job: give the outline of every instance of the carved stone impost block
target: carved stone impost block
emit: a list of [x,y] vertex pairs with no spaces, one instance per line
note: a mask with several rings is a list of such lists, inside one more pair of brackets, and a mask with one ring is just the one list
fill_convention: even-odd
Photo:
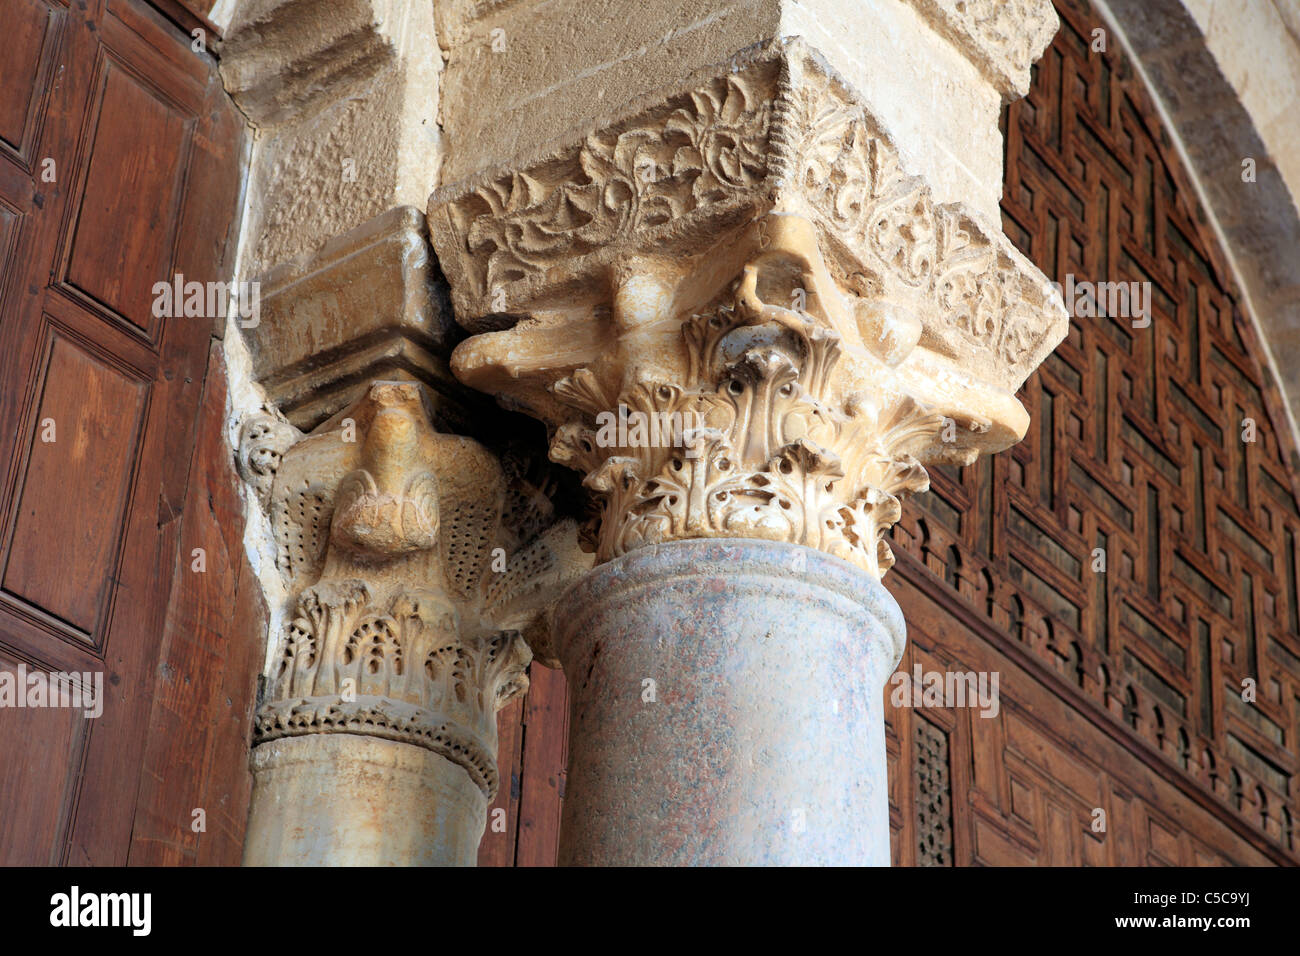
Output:
[[574,574],[563,544],[573,536],[572,522],[551,523],[547,532],[529,537],[539,525],[528,513],[533,504],[506,475],[496,457],[476,441],[434,430],[429,392],[417,382],[373,382],[363,397],[305,438],[270,408],[243,423],[240,468],[261,492],[276,542],[278,568],[294,597],[282,632],[274,636],[275,649],[255,719],[255,743],[308,734],[343,733],[380,737],[424,747],[462,767],[490,801],[496,790],[497,709],[527,688],[526,668],[533,655],[519,633],[536,618],[540,598]]
[[686,90],[646,102],[640,111],[538,162],[490,173],[433,194],[430,231],[462,322],[478,334],[458,346],[451,365],[461,380],[549,423],[552,458],[581,471],[599,509],[584,538],[601,562],[656,541],[712,537],[760,538],[807,545],[837,555],[878,576],[893,563],[884,535],[899,516],[900,497],[928,487],[927,463],[967,463],[1022,438],[1029,419],[1014,392],[1066,332],[1065,309],[1040,272],[982,215],[963,204],[936,204],[927,183],[904,172],[892,139],[834,72],[798,40],[761,47]]
[[911,0],[912,4],[929,22],[936,31],[948,39],[971,60],[1008,101],[1025,96],[1030,88],[1030,69],[1059,29],[1060,21],[1050,0]]

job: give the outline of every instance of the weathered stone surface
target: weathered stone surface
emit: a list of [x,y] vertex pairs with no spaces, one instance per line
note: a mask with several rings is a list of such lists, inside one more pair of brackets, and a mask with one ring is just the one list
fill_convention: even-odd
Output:
[[[554,147],[635,111],[636,103],[689,87],[698,74],[737,61],[761,46],[801,37],[871,102],[882,122],[898,142],[910,171],[930,181],[940,202],[966,200],[995,219],[1001,179],[1001,140],[996,127],[1002,94],[1026,83],[1028,64],[1056,30],[1050,0],[1021,0],[1005,15],[1002,2],[846,2],[838,0],[696,0],[690,3],[629,4],[621,0],[528,0],[491,4],[455,0],[437,6],[438,31],[447,56],[442,115],[448,150],[441,182],[457,182],[500,163],[523,166]],[[869,53],[858,41],[870,36]]]
[[[1063,335],[1067,321],[1058,296],[994,226],[963,204],[937,204],[926,182],[903,173],[892,141],[833,71],[800,42],[771,47],[526,169],[495,172],[434,194],[430,228],[462,322],[479,333],[457,347],[452,368],[463,381],[549,423],[552,458],[579,470],[603,509],[586,539],[601,561],[652,542],[685,537],[752,536],[817,546],[879,575],[891,561],[882,537],[896,518],[899,496],[926,488],[928,462],[967,462],[1019,440],[1028,421],[1013,392]],[[623,412],[678,425],[672,440],[605,434],[601,421]],[[520,314],[529,316],[506,331],[485,331]]]
[[487,798],[462,769],[426,750],[372,736],[318,735],[282,739],[256,747],[253,753],[254,789],[243,864],[247,866],[473,866],[486,819]]
[[[450,50],[445,101],[451,151],[429,209],[431,238],[452,290],[458,321],[473,333],[452,355],[457,378],[548,424],[551,458],[582,473],[595,508],[583,540],[601,562],[556,608],[553,647],[571,681],[572,707],[562,863],[889,863],[889,832],[879,688],[901,653],[904,624],[878,579],[893,561],[885,537],[905,495],[928,486],[927,462],[967,463],[1018,441],[1029,421],[1014,392],[1064,335],[1068,321],[1058,295],[1001,233],[999,104],[1026,84],[1029,65],[1056,28],[1047,0],[1013,4],[770,2],[655,8],[638,19],[619,3],[449,4],[440,14]],[[597,67],[574,74],[553,52],[567,43]],[[535,109],[541,98],[573,123],[557,132]],[[871,56],[845,46],[843,36],[872,36]]]
[[250,200],[243,230],[241,259],[246,276],[256,276],[284,262],[314,253],[325,242],[399,205],[422,204],[436,181],[440,155],[440,136],[437,123],[439,58],[431,5],[392,0],[257,0],[240,4],[226,32],[221,59],[222,79],[257,131],[248,186]]
[[[291,601],[271,653],[257,727],[265,801],[298,787],[284,755],[308,749],[306,780],[335,758],[387,769],[350,770],[326,802],[346,799],[359,778],[406,793],[411,756],[379,756],[393,746],[438,756],[429,787],[465,778],[484,799],[495,791],[495,707],[520,689],[529,652],[587,679],[576,696],[568,862],[888,862],[888,823],[879,689],[902,649],[902,619],[877,581],[892,559],[884,539],[905,494],[927,486],[926,462],[967,462],[1019,440],[1028,420],[1013,393],[1065,331],[1060,301],[999,231],[1000,100],[1017,92],[1054,23],[1048,0],[1020,0],[1014,5],[766,0],[630,6],[620,0],[452,1],[435,7],[447,64],[435,132],[430,14],[380,0],[348,0],[324,23],[320,0],[257,0],[231,24],[225,69],[238,98],[261,129],[243,262],[268,282],[262,326],[247,335],[266,406],[243,429],[240,466],[269,514],[276,563]],[[450,367],[461,381],[545,422],[552,458],[582,473],[596,509],[583,538],[603,564],[547,627],[537,611],[583,569],[572,524],[528,521],[526,501],[481,444],[444,434],[454,402],[436,402],[411,379],[443,392],[445,349],[455,341],[409,213],[378,214],[406,200],[441,160],[443,183],[429,206],[429,228],[462,325],[476,334],[458,347]],[[637,670],[663,665],[671,704],[645,725]],[[606,429],[629,412],[670,423],[668,443]],[[448,789],[444,798],[465,817],[450,842],[482,824],[476,809]],[[865,36],[891,55],[867,55],[843,38]],[[656,850],[645,836],[657,825],[678,835]],[[364,752],[323,741],[366,740]]]
[[419,380],[460,404],[465,398],[451,375],[445,358],[459,337],[436,265],[431,260],[423,216],[410,206],[396,208],[331,240],[310,258],[280,265],[261,278],[261,314],[258,323],[242,330],[252,358],[252,373],[275,405],[298,427],[310,430],[358,398],[374,378]]
[[601,566],[563,595],[554,612],[556,638],[571,694],[570,743],[560,854],[561,865],[888,865],[890,860],[887,782],[881,686],[902,655],[905,622],[894,600],[871,575],[812,549],[743,539],[673,542],[643,549]]
[[[311,825],[307,812],[346,822],[348,804],[366,779],[383,790],[387,774],[403,800],[420,798],[419,788],[445,790],[464,814],[456,832],[452,818],[443,818],[432,838],[446,841],[444,849],[409,847],[411,859],[472,851],[483,829],[483,810],[498,790],[496,712],[527,687],[526,668],[533,655],[519,633],[532,625],[553,589],[579,574],[584,562],[573,553],[573,522],[550,523],[539,534],[522,487],[512,486],[494,455],[473,439],[435,432],[429,393],[414,381],[373,382],[365,396],[304,438],[270,408],[248,419],[241,442],[241,472],[260,489],[275,540],[276,565],[293,599],[286,626],[274,637],[263,696],[254,719],[255,754],[283,740],[326,736],[378,738],[438,756],[438,765],[398,752],[379,760],[318,747],[269,753],[301,753],[283,773],[279,757],[254,762],[269,774],[253,794],[258,827],[273,834]],[[334,783],[308,803],[266,803],[307,784],[295,779],[299,771],[315,785]],[[276,862],[305,863],[328,847],[292,839]],[[353,769],[338,775],[313,763],[312,754],[343,762]],[[418,767],[437,769],[426,784],[407,779]],[[463,798],[461,778],[480,792],[477,801]],[[346,840],[339,852],[354,853]]]
[[921,12],[938,32],[952,41],[1009,100],[1023,97],[1029,90],[1030,69],[1056,33],[1060,23],[1050,0],[911,0],[916,9]]

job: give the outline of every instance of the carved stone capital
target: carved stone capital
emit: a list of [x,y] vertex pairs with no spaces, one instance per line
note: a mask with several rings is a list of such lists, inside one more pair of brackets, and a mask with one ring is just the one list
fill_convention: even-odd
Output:
[[899,515],[899,498],[927,487],[926,463],[965,462],[1018,441],[1029,421],[1013,392],[1066,332],[1065,310],[1042,276],[991,223],[965,204],[936,203],[926,182],[905,172],[891,138],[841,80],[799,41],[787,41],[755,50],[749,58],[525,168],[496,171],[435,193],[430,210],[431,233],[463,324],[477,332],[453,353],[452,369],[463,381],[546,421],[552,430],[551,457],[583,473],[599,512],[585,539],[602,561],[655,541],[704,537],[756,537],[808,545],[845,558],[879,576],[893,561],[883,536]]
[[276,543],[278,569],[294,597],[287,624],[278,635],[255,720],[255,743],[304,734],[339,732],[375,736],[425,747],[462,767],[490,800],[496,789],[496,710],[527,688],[526,668],[533,655],[520,633],[538,616],[542,595],[579,573],[564,545],[573,535],[573,522],[552,523],[540,533],[517,483],[509,479],[494,455],[474,440],[435,431],[429,392],[417,382],[373,382],[363,396],[310,435],[284,447],[285,424],[269,412],[249,418],[241,442],[241,470],[271,487],[264,498]]

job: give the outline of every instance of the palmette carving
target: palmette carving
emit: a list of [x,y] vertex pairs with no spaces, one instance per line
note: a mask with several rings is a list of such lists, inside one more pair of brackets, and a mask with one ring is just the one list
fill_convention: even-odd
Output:
[[792,38],[749,51],[684,92],[646,99],[621,120],[539,160],[439,189],[429,208],[431,237],[452,287],[458,320],[476,334],[457,346],[451,366],[460,380],[548,423],[552,459],[580,471],[594,499],[583,541],[602,561],[655,542],[691,537],[742,536],[800,543],[838,555],[879,576],[893,563],[886,537],[905,496],[927,488],[929,462],[966,463],[1020,440],[1029,419],[1013,393],[1064,335],[1068,321],[1058,295],[1000,231],[965,203],[937,203],[927,182],[906,172],[894,142],[850,88],[804,43]]
[[259,709],[254,731],[258,742],[306,733],[336,732],[365,733],[421,745],[462,766],[487,795],[494,794],[499,783],[495,763],[496,710],[527,689],[526,668],[533,655],[517,632],[473,633],[463,636],[456,607],[437,592],[400,590],[378,603],[364,581],[354,579],[319,584],[304,591],[283,637],[279,656],[268,683],[267,704]]

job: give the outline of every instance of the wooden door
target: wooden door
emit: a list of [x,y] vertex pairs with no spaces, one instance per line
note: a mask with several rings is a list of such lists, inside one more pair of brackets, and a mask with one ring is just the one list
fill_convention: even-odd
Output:
[[[245,136],[243,122],[223,91],[211,55],[192,49],[188,34],[140,0],[0,0],[0,481],[0,671],[103,673],[102,715],[88,719],[80,709],[0,707],[0,864],[120,864],[128,860],[139,798],[157,791],[141,781],[147,753],[166,753],[151,736],[151,714],[178,711],[175,698],[159,704],[159,667],[175,584],[199,591],[213,587],[226,571],[185,584],[195,542],[182,540],[188,490],[200,488],[211,461],[194,459],[200,402],[221,401],[220,382],[208,380],[215,318],[155,316],[153,285],[177,275],[202,282],[230,279]],[[192,686],[173,690],[180,709],[209,706]],[[165,760],[151,768],[155,779],[170,772]],[[220,413],[203,418],[220,429]]]

